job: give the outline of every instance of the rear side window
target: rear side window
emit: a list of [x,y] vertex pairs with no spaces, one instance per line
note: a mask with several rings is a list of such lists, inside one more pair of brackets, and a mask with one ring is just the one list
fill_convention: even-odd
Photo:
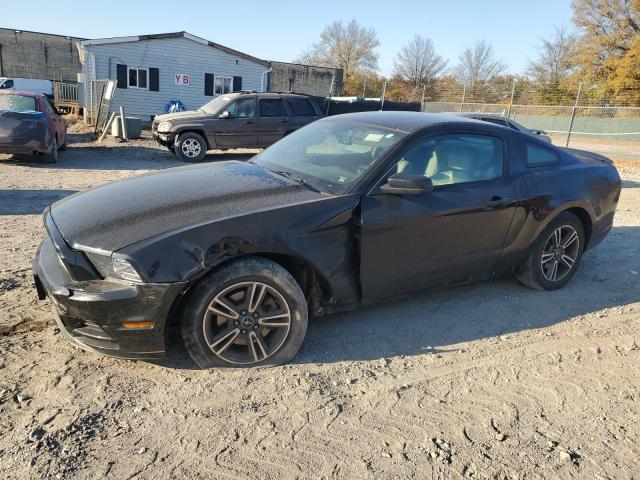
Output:
[[316,115],[315,111],[311,103],[308,99],[290,98],[287,100],[294,116],[312,116]]
[[278,117],[287,115],[285,110],[284,105],[281,99],[260,99],[259,103],[260,105],[260,117]]
[[551,165],[560,163],[560,156],[554,151],[536,144],[526,143],[526,154],[527,164],[530,166],[538,166]]
[[22,96],[14,95],[8,95],[4,94],[0,96],[0,110],[9,110],[28,111],[32,111],[36,110],[35,102],[35,98],[31,97]]

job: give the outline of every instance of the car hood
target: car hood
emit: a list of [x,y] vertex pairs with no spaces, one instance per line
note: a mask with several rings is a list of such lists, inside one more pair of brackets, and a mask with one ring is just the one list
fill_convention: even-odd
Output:
[[230,161],[173,168],[111,183],[67,197],[51,206],[51,216],[67,243],[74,249],[98,249],[111,252],[153,236],[190,226],[276,207],[323,198],[328,195],[315,192],[292,180],[287,179],[251,163]]
[[187,122],[195,120],[201,120],[207,118],[209,115],[203,112],[197,111],[186,111],[184,112],[179,112],[171,113],[160,115],[154,117],[154,121],[158,122],[168,121],[174,123],[178,123]]

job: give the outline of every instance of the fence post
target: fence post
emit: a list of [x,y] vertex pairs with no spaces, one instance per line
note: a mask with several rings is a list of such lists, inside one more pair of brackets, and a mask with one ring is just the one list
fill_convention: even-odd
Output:
[[463,85],[463,91],[460,105],[459,110],[459,112],[462,112],[464,101],[465,103],[466,89],[466,85],[467,84]]
[[424,110],[424,104],[426,87],[426,83],[424,84],[423,85],[422,95],[421,102],[421,107],[420,111],[423,112]]
[[512,107],[513,103],[515,90],[516,84],[516,79],[513,80],[513,81],[510,99],[510,102],[508,110],[508,118],[511,118]]
[[579,83],[579,84],[575,102],[574,106],[572,110],[572,113],[568,130],[567,135],[565,147],[569,147],[570,138],[578,106],[579,103],[582,86],[582,82]]
[[383,87],[381,99],[381,104],[380,111],[384,110],[383,109],[385,97],[386,90],[386,86],[387,82],[385,81],[383,85]]

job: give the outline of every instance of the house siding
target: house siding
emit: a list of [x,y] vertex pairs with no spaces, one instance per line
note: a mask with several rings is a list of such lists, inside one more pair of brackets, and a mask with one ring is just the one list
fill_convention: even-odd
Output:
[[[133,88],[116,88],[114,97],[111,104],[111,111],[116,111],[123,105],[127,116],[139,117],[146,121],[152,116],[165,113],[165,107],[169,101],[175,99],[180,100],[187,110],[196,109],[215,97],[204,95],[205,73],[212,73],[216,76],[232,77],[241,76],[243,90],[262,90],[263,73],[267,70],[266,66],[231,54],[186,38],[169,38],[134,41],[130,42],[92,45],[85,45],[84,49],[95,56],[95,73],[91,72],[94,79],[117,79],[116,64],[123,64],[130,68],[159,68],[159,92]],[[175,85],[175,74],[188,74],[190,78],[190,86]]]

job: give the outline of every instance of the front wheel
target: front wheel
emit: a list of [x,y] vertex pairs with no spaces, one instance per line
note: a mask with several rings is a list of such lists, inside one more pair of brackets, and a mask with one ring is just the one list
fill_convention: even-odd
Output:
[[182,161],[189,162],[196,162],[201,161],[206,157],[207,147],[205,139],[199,134],[192,132],[185,132],[187,133],[180,134],[175,145],[175,151],[177,155]]
[[532,250],[525,262],[517,269],[516,276],[519,281],[526,286],[540,290],[553,290],[563,287],[572,277],[578,268],[585,246],[584,228],[580,220],[573,213],[565,212],[550,222],[534,243]]
[[266,365],[281,365],[293,359],[300,347],[306,333],[308,317],[306,302],[302,290],[291,274],[279,264],[259,257],[244,257],[230,263],[197,284],[183,313],[182,324],[182,334],[187,350],[192,358],[201,368],[224,367],[248,367]]

